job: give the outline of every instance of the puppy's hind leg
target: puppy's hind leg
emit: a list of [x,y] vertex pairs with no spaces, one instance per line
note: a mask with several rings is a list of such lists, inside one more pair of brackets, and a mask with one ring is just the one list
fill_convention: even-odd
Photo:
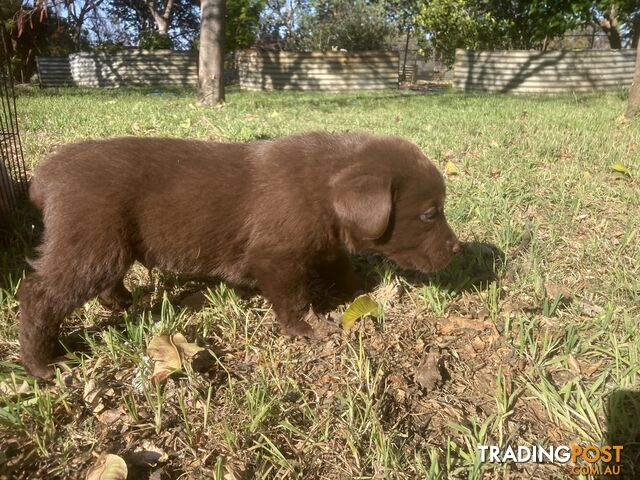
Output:
[[72,311],[75,306],[51,289],[50,283],[36,273],[30,273],[22,282],[18,294],[18,298],[20,302],[20,327],[19,338],[22,361],[25,367],[32,375],[42,378],[52,378],[53,372],[49,365],[60,350],[57,342],[61,321]]
[[35,272],[28,274],[22,283],[18,293],[20,304],[20,332],[19,336],[22,360],[27,370],[36,377],[51,378],[54,373],[50,366],[59,350],[58,337],[61,323],[73,310],[121,280],[132,262],[127,250],[122,244],[115,242],[105,246],[108,250],[92,249],[79,249],[74,245],[63,245],[45,240],[42,257],[34,262]]

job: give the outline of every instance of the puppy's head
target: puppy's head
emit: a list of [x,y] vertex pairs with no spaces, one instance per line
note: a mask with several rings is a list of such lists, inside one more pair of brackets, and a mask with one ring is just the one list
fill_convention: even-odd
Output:
[[334,178],[331,184],[333,205],[345,243],[353,250],[367,250],[387,256],[402,266],[426,272],[432,272],[445,267],[460,248],[458,240],[448,224],[444,213],[445,187],[443,177],[434,165],[413,145],[398,138],[381,137],[370,141],[366,148],[359,152],[354,162]]

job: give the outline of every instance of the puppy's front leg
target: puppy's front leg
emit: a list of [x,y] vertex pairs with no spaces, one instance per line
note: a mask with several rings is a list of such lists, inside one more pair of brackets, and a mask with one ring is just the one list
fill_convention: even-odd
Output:
[[306,271],[302,269],[287,268],[282,266],[292,261],[284,260],[277,265],[272,262],[271,267],[262,266],[254,272],[254,276],[263,295],[272,304],[282,333],[286,335],[312,337],[314,336],[314,330],[304,319],[310,308],[310,298],[308,288],[308,276]]

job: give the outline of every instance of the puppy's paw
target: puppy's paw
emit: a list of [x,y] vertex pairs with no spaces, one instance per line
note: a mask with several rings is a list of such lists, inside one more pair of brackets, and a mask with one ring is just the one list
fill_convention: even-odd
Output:
[[321,339],[329,336],[334,333],[340,332],[340,330],[336,324],[331,322],[322,315],[316,314],[311,307],[304,319],[305,323],[309,324],[313,330],[313,334],[312,338],[317,339]]
[[46,362],[39,361],[33,358],[27,358],[23,357],[22,360],[23,364],[28,372],[33,376],[43,380],[51,380],[54,376],[54,370],[53,366]]
[[328,321],[322,316],[315,313],[311,307],[303,319],[285,324],[281,324],[282,333],[286,335],[304,337],[314,339],[322,339],[341,330],[334,324]]
[[315,334],[314,329],[306,322],[301,320],[294,322],[290,322],[285,325],[281,325],[281,329],[283,334],[288,336],[313,338]]

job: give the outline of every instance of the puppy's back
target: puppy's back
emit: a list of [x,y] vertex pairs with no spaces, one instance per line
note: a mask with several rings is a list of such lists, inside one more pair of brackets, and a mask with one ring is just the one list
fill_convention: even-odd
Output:
[[42,161],[35,170],[31,197],[36,206],[42,207],[52,195],[115,195],[121,200],[132,200],[131,196],[157,191],[171,191],[184,188],[187,195],[190,189],[202,187],[200,183],[217,179],[226,182],[237,176],[246,176],[246,144],[227,144],[203,141],[167,138],[116,137],[111,139],[86,141],[63,146]]

